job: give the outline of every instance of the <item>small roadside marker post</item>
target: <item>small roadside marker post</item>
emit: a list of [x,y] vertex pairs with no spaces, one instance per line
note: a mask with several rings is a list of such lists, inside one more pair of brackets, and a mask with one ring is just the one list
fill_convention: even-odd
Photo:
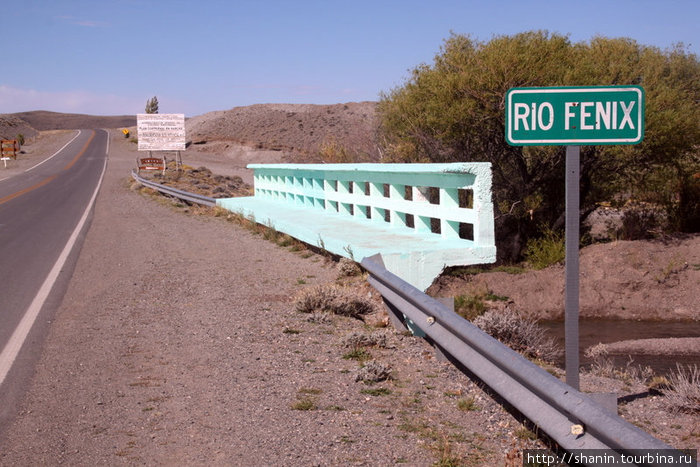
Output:
[[11,159],[16,160],[17,156],[17,152],[21,149],[17,140],[0,140],[0,160],[2,160],[6,169],[7,165],[7,161]]
[[565,359],[566,383],[579,391],[579,250],[580,234],[579,229],[580,207],[580,145],[598,145],[637,144],[642,141],[644,134],[644,89],[639,86],[593,86],[589,87],[563,87],[511,88],[506,95],[506,119],[505,130],[507,143],[514,146],[539,145],[566,145],[565,202],[565,255]]

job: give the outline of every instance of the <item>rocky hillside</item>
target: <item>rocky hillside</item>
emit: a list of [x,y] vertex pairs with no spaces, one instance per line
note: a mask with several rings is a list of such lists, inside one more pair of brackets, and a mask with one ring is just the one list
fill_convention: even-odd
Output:
[[26,140],[38,134],[37,130],[26,121],[12,114],[0,114],[0,139],[16,139],[18,135],[23,135]]
[[283,150],[296,154],[307,161],[322,160],[317,156],[322,147],[334,147],[337,153],[341,147],[351,155],[358,155],[369,160],[377,160],[379,156],[376,134],[376,102],[361,102],[329,105],[295,104],[262,104],[233,108],[229,110],[212,112],[187,120],[187,129],[188,139],[195,145],[215,141],[229,141],[261,149]]

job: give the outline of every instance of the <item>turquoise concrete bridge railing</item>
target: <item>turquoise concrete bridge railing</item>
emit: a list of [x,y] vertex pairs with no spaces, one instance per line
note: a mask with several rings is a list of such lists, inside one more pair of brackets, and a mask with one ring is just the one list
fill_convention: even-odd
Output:
[[495,262],[496,257],[490,163],[451,163],[447,164],[252,164],[247,167],[254,170],[255,195],[251,197],[218,199],[217,205],[246,216],[305,242],[358,261],[380,252],[387,269],[421,290],[426,290],[445,267]]

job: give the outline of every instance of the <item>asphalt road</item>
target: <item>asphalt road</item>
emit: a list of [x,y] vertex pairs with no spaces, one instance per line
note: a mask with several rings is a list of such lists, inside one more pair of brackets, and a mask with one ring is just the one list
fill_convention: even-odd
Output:
[[103,130],[81,130],[80,134],[58,153],[20,174],[0,181],[0,428],[15,415],[16,406],[31,377],[52,317],[63,296],[90,220],[91,208],[106,166],[108,149],[108,133]]

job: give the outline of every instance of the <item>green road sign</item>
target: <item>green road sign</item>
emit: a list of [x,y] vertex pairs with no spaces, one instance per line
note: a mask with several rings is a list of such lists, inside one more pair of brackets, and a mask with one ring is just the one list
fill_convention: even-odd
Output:
[[511,145],[608,145],[637,144],[642,141],[644,133],[644,89],[639,86],[594,86],[583,87],[511,88],[506,95],[506,140]]

